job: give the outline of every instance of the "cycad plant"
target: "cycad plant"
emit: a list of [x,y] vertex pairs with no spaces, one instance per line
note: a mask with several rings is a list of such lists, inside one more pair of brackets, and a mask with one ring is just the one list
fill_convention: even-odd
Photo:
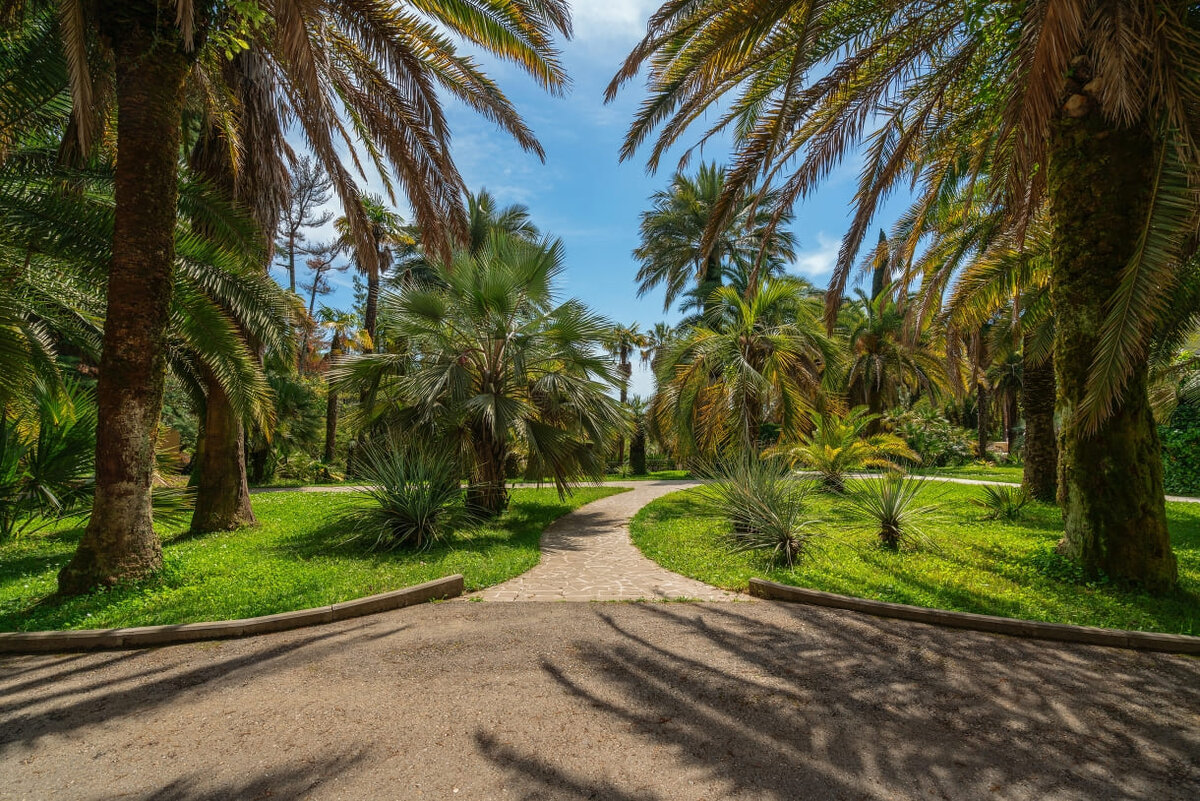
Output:
[[878,417],[870,413],[866,407],[858,406],[843,414],[832,411],[815,416],[812,421],[812,430],[797,443],[780,445],[770,451],[771,455],[781,457],[793,466],[816,472],[826,490],[839,494],[845,492],[847,474],[866,468],[898,469],[897,460],[918,463],[920,458],[900,437],[890,433],[869,433],[869,429]]

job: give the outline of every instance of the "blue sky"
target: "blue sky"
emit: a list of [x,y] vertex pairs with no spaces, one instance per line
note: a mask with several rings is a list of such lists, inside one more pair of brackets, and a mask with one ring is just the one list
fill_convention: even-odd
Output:
[[[603,103],[603,90],[643,30],[645,20],[657,3],[652,0],[583,0],[573,3],[576,36],[563,45],[563,59],[574,85],[566,96],[552,98],[517,69],[481,56],[489,74],[497,80],[537,134],[546,151],[545,164],[527,154],[491,124],[455,103],[448,107],[455,159],[469,187],[475,190],[486,186],[502,204],[521,203],[529,207],[534,221],[544,231],[564,239],[568,265],[562,294],[579,297],[615,321],[640,323],[646,329],[659,320],[675,321],[677,314],[663,311],[661,291],[637,298],[634,280],[638,267],[630,252],[636,246],[639,215],[653,192],[665,186],[676,165],[673,159],[665,160],[658,174],[646,174],[644,160],[617,162],[622,136],[644,92],[640,83],[631,83],[612,105]],[[797,261],[791,270],[823,286],[833,265],[841,236],[848,226],[849,202],[853,194],[858,164],[845,164],[819,190],[796,208]],[[348,307],[352,301],[349,274],[335,274],[336,291],[322,300],[329,306]],[[649,394],[653,385],[648,371],[636,368],[631,389],[636,394]],[[722,161],[726,154],[710,149],[701,155],[707,160]],[[888,228],[895,203],[876,221]],[[332,237],[329,231],[312,234],[310,240]]]

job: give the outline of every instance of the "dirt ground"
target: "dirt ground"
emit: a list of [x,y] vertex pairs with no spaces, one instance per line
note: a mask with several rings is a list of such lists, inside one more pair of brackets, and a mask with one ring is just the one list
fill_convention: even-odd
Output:
[[457,601],[429,605],[317,628],[242,640],[128,652],[0,658],[0,799],[600,799],[615,801],[750,799],[1200,799],[1200,660],[1078,646],[1057,646],[774,603],[502,603]]

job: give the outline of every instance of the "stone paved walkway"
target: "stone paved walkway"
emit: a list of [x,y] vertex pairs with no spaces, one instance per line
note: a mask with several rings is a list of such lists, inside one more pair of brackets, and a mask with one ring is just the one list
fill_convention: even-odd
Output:
[[593,502],[559,519],[544,532],[541,542],[542,559],[538,566],[507,582],[484,590],[473,595],[489,601],[580,601],[678,599],[721,601],[746,598],[667,571],[642,555],[631,542],[628,525],[632,516],[646,504],[668,493],[693,486],[697,482],[675,481],[632,481],[617,483],[632,490]]

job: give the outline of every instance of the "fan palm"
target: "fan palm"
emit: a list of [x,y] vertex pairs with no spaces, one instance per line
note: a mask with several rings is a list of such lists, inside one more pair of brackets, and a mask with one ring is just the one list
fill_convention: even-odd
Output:
[[808,295],[797,281],[778,279],[766,279],[748,299],[726,286],[714,291],[708,325],[697,326],[683,333],[659,367],[659,391],[655,405],[658,431],[672,429],[677,437],[678,456],[712,459],[732,448],[752,452],[759,448],[761,424],[768,422],[778,423],[785,432],[799,429],[820,392],[825,367],[835,356],[832,344],[820,328],[818,300]]
[[652,208],[642,213],[640,228],[641,243],[633,252],[642,265],[637,276],[639,297],[661,285],[665,287],[664,310],[668,308],[690,288],[694,288],[702,310],[707,311],[713,290],[725,283],[731,272],[740,266],[747,275],[776,275],[794,255],[794,237],[786,230],[766,231],[770,207],[776,202],[773,196],[746,191],[727,220],[718,224],[720,232],[707,252],[702,246],[705,232],[717,224],[712,215],[724,188],[725,169],[712,164],[703,164],[694,177],[679,172],[674,175],[669,189],[657,192],[651,197]]
[[[902,181],[916,181],[925,210],[959,186],[977,183],[1002,204],[1004,226],[1018,238],[1044,206],[1051,231],[1051,297],[1055,321],[1066,550],[1086,568],[1161,589],[1173,586],[1177,573],[1166,528],[1161,461],[1147,393],[1147,359],[1155,329],[1189,263],[1200,213],[1200,33],[1200,16],[1191,4],[1158,0],[1004,2],[967,5],[949,0],[915,3],[792,0],[743,4],[670,0],[651,16],[646,34],[609,87],[609,97],[648,64],[649,93],[628,133],[622,156],[629,157],[659,128],[649,159],[653,166],[714,103],[732,94],[702,139],[733,131],[734,160],[715,219],[722,219],[752,183],[779,181],[777,217],[830,173],[843,157],[866,145],[853,216],[828,292],[827,323],[832,324],[851,264],[882,198]],[[706,235],[706,251],[720,231],[712,225]]]
[[477,255],[461,250],[450,264],[439,266],[435,286],[412,288],[385,296],[380,330],[408,342],[409,354],[374,353],[350,359],[333,376],[344,385],[374,384],[386,402],[375,406],[378,413],[390,416],[399,428],[457,444],[470,468],[470,505],[488,514],[499,514],[507,504],[506,482],[512,457],[523,450],[528,477],[552,476],[560,492],[566,492],[572,480],[583,475],[598,480],[604,473],[603,445],[628,427],[625,410],[605,390],[620,382],[611,360],[601,355],[603,339],[612,326],[577,300],[555,303],[552,286],[563,270],[561,241],[531,242],[497,233]]

